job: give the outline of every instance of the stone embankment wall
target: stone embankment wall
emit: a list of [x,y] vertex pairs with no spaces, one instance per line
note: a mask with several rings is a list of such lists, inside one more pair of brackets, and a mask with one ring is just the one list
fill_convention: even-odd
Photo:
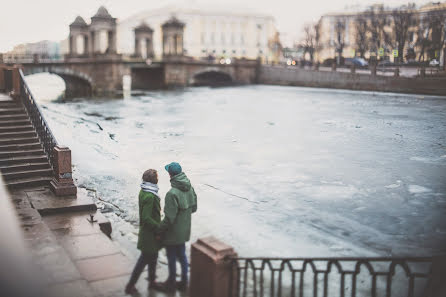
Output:
[[306,70],[297,68],[286,68],[279,66],[261,66],[259,70],[259,83],[266,84],[299,86],[329,88],[389,92],[408,93],[446,96],[446,78],[423,78],[415,77],[411,78],[403,77],[373,76],[375,75],[329,71]]

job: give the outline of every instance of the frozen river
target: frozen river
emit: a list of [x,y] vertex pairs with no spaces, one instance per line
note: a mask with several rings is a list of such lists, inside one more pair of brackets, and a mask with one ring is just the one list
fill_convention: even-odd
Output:
[[198,212],[193,218],[193,241],[199,237],[213,235],[234,246],[240,255],[251,256],[429,255],[446,251],[446,98],[276,86],[255,86],[220,88],[192,88],[181,91],[152,92],[122,100],[80,100],[64,103],[51,101],[64,88],[60,81],[49,80],[50,75],[35,75],[28,80],[59,143],[69,146],[72,151],[76,185],[97,191],[97,196],[110,203],[99,203],[113,212],[106,215],[114,221],[114,236],[133,253],[137,235],[137,196],[142,173],[150,167],[159,170],[162,196],[169,188],[169,177],[162,167],[172,161],[180,162],[193,183],[199,198]]

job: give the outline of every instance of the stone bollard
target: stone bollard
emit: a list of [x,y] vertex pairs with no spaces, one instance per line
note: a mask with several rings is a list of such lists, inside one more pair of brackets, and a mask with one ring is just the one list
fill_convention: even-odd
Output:
[[429,280],[424,292],[423,296],[444,297],[446,293],[446,282],[444,281],[444,277],[446,274],[446,256],[436,256],[433,260],[431,269],[432,273],[432,277]]
[[337,65],[335,61],[332,65],[332,71],[336,71]]
[[52,190],[57,196],[61,196],[76,195],[77,191],[77,187],[74,185],[72,177],[71,160],[71,151],[68,147],[60,146],[56,146],[53,151],[54,163],[54,168],[55,176],[51,182],[50,181],[50,186]]
[[356,72],[356,67],[353,63],[353,66],[352,64],[350,70],[352,74],[355,74]]
[[396,67],[394,71],[394,77],[399,77],[400,75],[400,71],[399,67]]
[[316,71],[319,71],[320,65],[320,64],[321,63],[317,62],[314,67],[315,72]]
[[376,64],[372,64],[371,69],[371,74],[372,76],[376,76],[377,72],[377,66]]
[[[199,239],[191,246],[190,285],[190,295],[196,297],[228,297],[235,296],[236,288],[235,281],[236,274],[231,262],[226,260],[229,257],[237,255],[232,247],[227,245],[211,236],[205,238]],[[233,291],[230,293],[231,287]]]
[[426,71],[425,67],[422,67],[420,70],[420,76],[421,78],[425,78],[426,74]]

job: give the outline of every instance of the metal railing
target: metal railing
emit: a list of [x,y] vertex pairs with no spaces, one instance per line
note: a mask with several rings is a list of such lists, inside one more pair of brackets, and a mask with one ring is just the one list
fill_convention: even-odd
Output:
[[302,297],[306,296],[313,297],[323,296],[325,297],[338,296],[342,297],[369,296],[373,297],[380,296],[392,297],[397,296],[413,297],[420,296],[431,296],[428,290],[432,290],[429,284],[432,276],[433,257],[413,257],[409,258],[232,258],[230,296],[245,297],[261,297],[265,296],[276,297]]
[[8,64],[32,63],[36,64],[41,63],[45,63],[60,62],[64,60],[64,57],[61,55],[51,55],[31,54],[3,54],[3,63]]
[[46,155],[53,169],[55,168],[54,163],[53,149],[58,144],[50,128],[36,102],[24,78],[23,70],[20,70],[20,98],[25,107],[28,114],[42,144]]

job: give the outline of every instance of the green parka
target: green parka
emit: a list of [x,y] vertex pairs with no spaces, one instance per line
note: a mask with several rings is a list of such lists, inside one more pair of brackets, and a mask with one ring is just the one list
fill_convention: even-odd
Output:
[[178,174],[171,178],[170,182],[172,187],[166,195],[165,200],[164,212],[165,216],[160,225],[159,232],[163,233],[163,245],[177,245],[189,241],[191,232],[191,214],[197,211],[197,196],[189,180],[183,171],[182,173]]
[[152,193],[140,190],[139,197],[139,206],[140,226],[137,247],[140,250],[145,253],[157,253],[161,247],[161,242],[158,240],[156,240],[156,230],[158,229],[160,221],[160,198]]

